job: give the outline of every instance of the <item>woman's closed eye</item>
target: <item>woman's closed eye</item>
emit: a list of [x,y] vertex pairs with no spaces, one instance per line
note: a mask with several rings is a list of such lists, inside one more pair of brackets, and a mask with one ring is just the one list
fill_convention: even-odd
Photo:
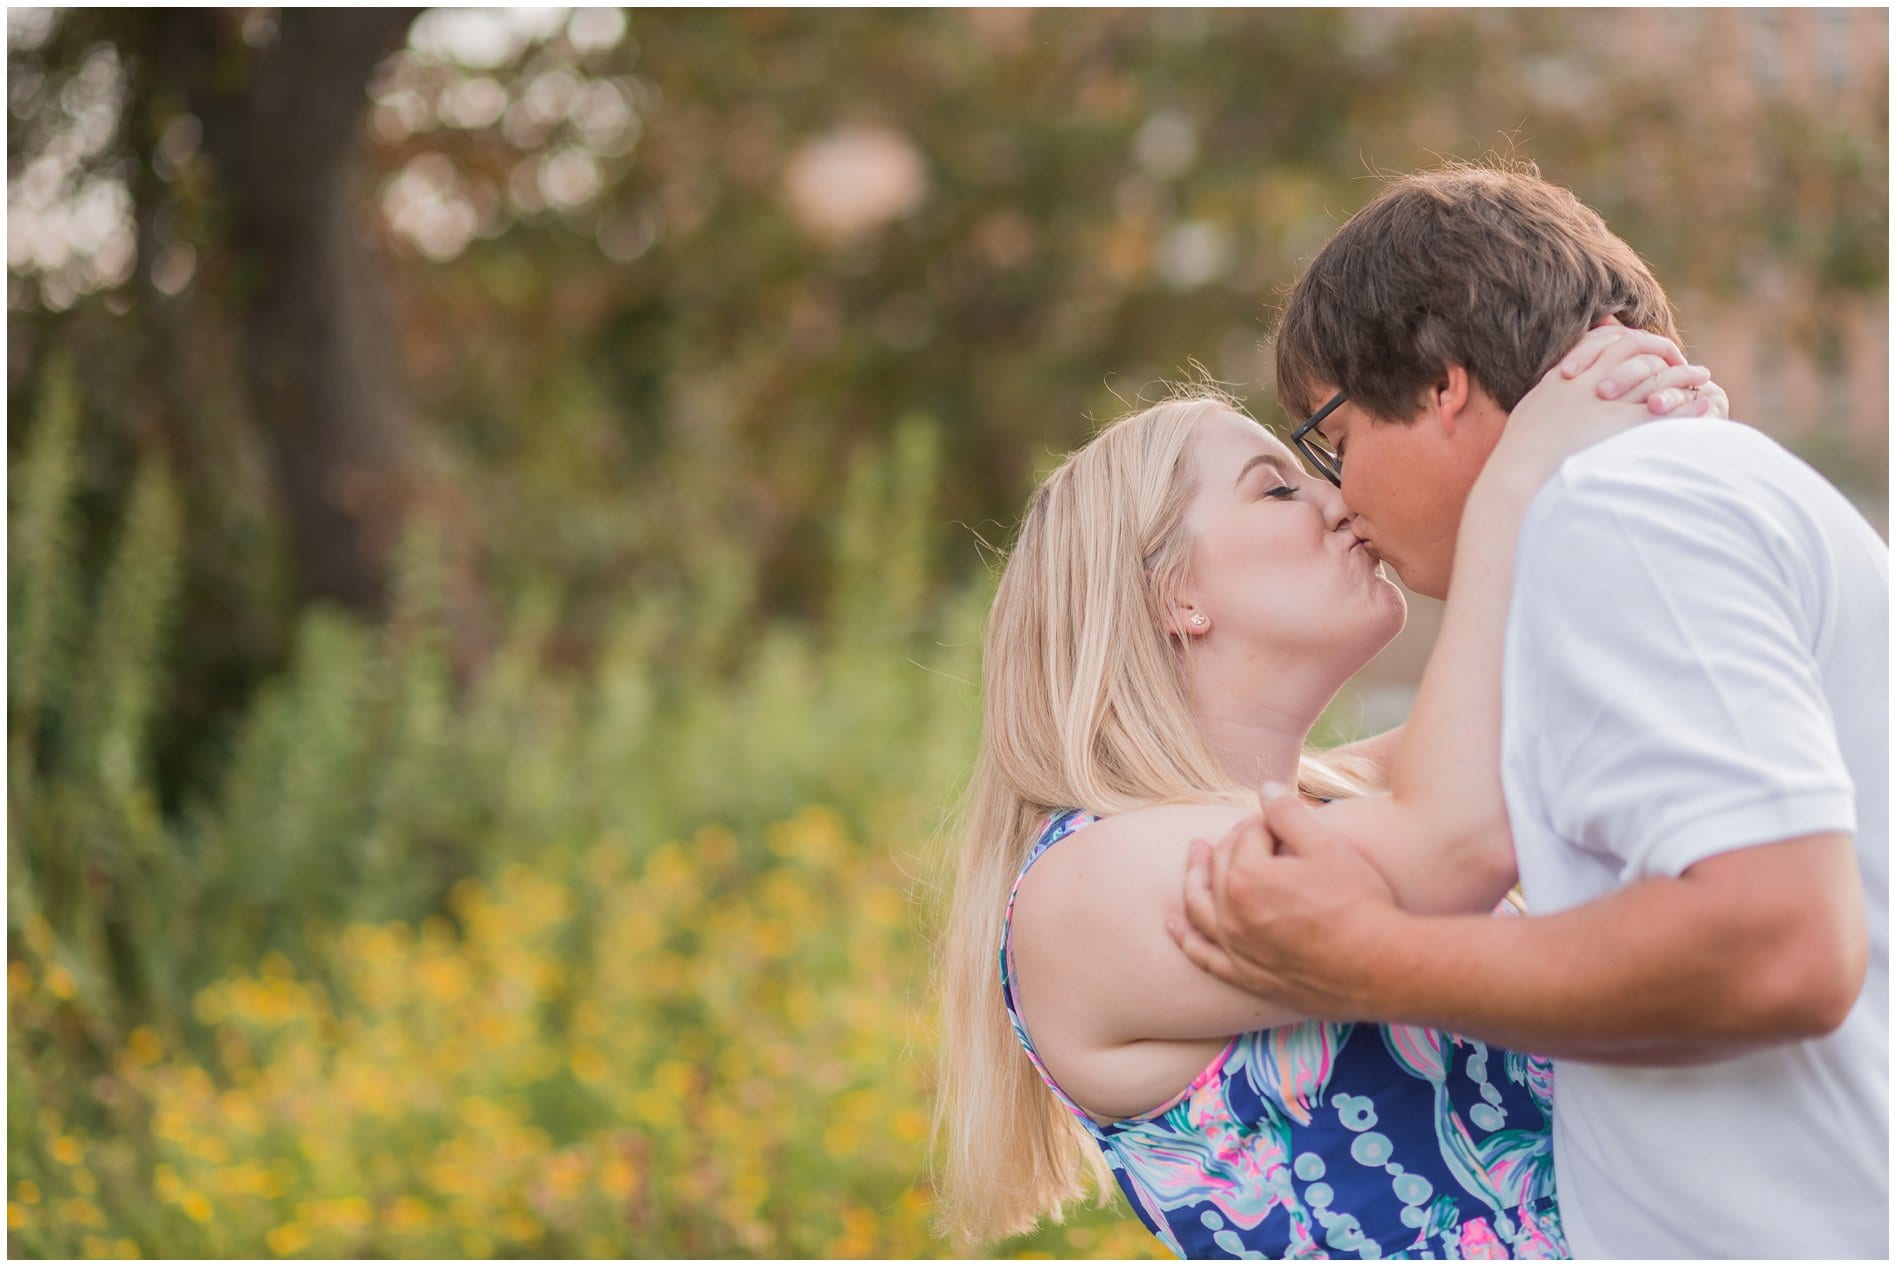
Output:
[[1298,486],[1280,484],[1262,490],[1261,496],[1271,498],[1286,499],[1298,491]]

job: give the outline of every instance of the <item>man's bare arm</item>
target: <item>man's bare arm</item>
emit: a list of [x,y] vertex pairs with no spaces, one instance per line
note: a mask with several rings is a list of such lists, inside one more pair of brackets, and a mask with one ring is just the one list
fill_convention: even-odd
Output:
[[[1254,868],[1224,865],[1201,848],[1187,880],[1187,917],[1221,935],[1209,939],[1190,928],[1175,930],[1188,954],[1205,969],[1310,1016],[1425,1023],[1551,1056],[1611,1063],[1676,1064],[1728,1058],[1758,1045],[1817,1036],[1841,1024],[1862,988],[1868,957],[1864,904],[1850,836],[1833,832],[1731,851],[1697,863],[1678,878],[1648,880],[1562,913],[1514,919],[1415,915],[1396,909],[1375,870],[1320,824],[1318,814],[1287,800],[1274,804],[1270,820],[1283,844],[1269,870],[1274,885],[1293,867],[1300,892],[1324,892],[1323,902],[1276,913],[1249,900]],[[1271,848],[1260,831],[1247,847]],[[1214,896],[1220,874],[1226,885],[1224,902]]]

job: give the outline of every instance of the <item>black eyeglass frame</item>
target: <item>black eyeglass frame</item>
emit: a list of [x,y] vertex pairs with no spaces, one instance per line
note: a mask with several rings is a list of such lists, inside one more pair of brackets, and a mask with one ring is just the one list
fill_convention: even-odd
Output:
[[[1341,486],[1342,463],[1340,457],[1330,449],[1316,428],[1339,406],[1347,400],[1346,392],[1338,391],[1330,400],[1298,427],[1291,435],[1292,443],[1312,468],[1335,486]],[[1315,431],[1315,439],[1310,438]]]

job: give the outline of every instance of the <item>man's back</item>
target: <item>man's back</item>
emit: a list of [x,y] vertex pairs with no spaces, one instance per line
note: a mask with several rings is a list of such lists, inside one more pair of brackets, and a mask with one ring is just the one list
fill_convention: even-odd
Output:
[[1883,1256],[1887,1249],[1887,547],[1834,487],[1767,438],[1742,424],[1689,420],[1648,424],[1573,458],[1538,497],[1522,527],[1504,667],[1503,778],[1529,908],[1543,914],[1578,906],[1645,877],[1671,876],[1720,853],[1826,831],[1853,832],[1868,912],[1870,967],[1858,1002],[1839,1031],[1715,1065],[1638,1070],[1562,1061],[1556,1079],[1556,1159],[1564,1218],[1577,1256]]

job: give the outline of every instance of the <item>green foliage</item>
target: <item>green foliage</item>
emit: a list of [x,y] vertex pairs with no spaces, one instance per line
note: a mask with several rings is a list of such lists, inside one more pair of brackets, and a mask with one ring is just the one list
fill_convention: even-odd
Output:
[[[630,11],[617,38],[575,38],[598,14],[541,20],[495,65],[463,65],[432,47],[390,58],[372,86],[361,213],[377,226],[378,276],[400,317],[389,382],[462,509],[451,536],[495,613],[555,577],[547,642],[557,660],[597,663],[629,593],[693,608],[689,634],[646,631],[683,681],[704,663],[723,678],[748,631],[781,616],[821,623],[844,601],[831,569],[838,549],[875,549],[881,525],[838,545],[865,490],[849,481],[861,458],[931,438],[933,518],[1004,538],[1039,462],[1195,359],[1276,422],[1261,342],[1283,290],[1327,234],[1377,189],[1376,174],[1499,149],[1533,161],[1598,208],[1672,289],[1693,355],[1730,378],[1737,411],[1772,429],[1873,509],[1887,500],[1881,356],[1887,245],[1887,16],[1871,11],[1638,11],[1606,26],[1581,10],[1106,10],[1096,11]],[[133,275],[107,286],[78,263],[17,268],[15,407],[45,394],[55,352],[86,366],[88,397],[115,428],[94,436],[73,546],[118,526],[143,448],[166,451],[188,516],[178,670],[159,732],[158,802],[171,812],[215,778],[234,719],[260,681],[287,668],[298,610],[280,499],[259,450],[271,424],[244,401],[244,316],[259,266],[227,238],[232,219],[189,89],[208,76],[240,89],[280,30],[266,14],[204,19],[102,8],[23,18],[9,48],[17,168],[83,149],[69,184],[124,181],[147,239]],[[811,155],[865,127],[880,137],[841,185],[888,183],[891,147],[914,164],[916,196],[850,232],[825,231],[795,176]],[[965,537],[935,532],[916,576],[855,614],[876,617],[978,583],[981,562]],[[14,677],[36,682],[60,654],[61,594],[21,608]],[[1665,51],[1683,46],[1733,71],[1733,91],[1713,94],[1673,73]],[[184,31],[221,31],[215,68],[168,55]],[[395,217],[395,185],[440,199],[439,215]],[[559,201],[552,170],[591,173]],[[470,225],[443,243],[414,226]]]
[[[196,792],[178,823],[154,823],[146,733],[166,681],[164,630],[177,585],[178,511],[160,467],[141,476],[111,568],[81,614],[91,633],[77,659],[58,674],[43,668],[15,690],[16,713],[39,699],[73,700],[56,715],[61,743],[22,769],[45,780],[16,784],[16,808],[27,824],[15,844],[33,890],[77,894],[73,843],[83,839],[104,873],[150,886],[173,902],[164,956],[193,987],[224,965],[303,947],[303,926],[421,917],[459,880],[548,846],[613,830],[651,841],[717,821],[755,829],[813,800],[843,806],[857,828],[888,831],[947,799],[972,751],[974,658],[984,590],[941,603],[927,581],[936,451],[933,428],[918,419],[900,429],[889,451],[861,455],[836,524],[833,615],[821,625],[746,625],[748,573],[730,564],[730,544],[711,540],[677,589],[633,596],[603,629],[597,661],[576,673],[547,662],[560,598],[548,589],[527,595],[494,662],[458,694],[447,662],[441,545],[424,525],[402,543],[391,621],[378,631],[337,610],[318,606],[302,617],[287,670],[262,688],[231,732],[220,777]],[[16,539],[17,618],[44,631],[48,595],[78,586],[58,533],[72,432],[70,403],[57,397],[37,426]],[[122,894],[94,899],[108,924],[142,905]],[[41,631],[21,643],[51,645]]]
[[10,544],[15,650],[10,677],[10,933],[30,914],[50,920],[61,937],[67,968],[93,1008],[86,1034],[102,1041],[112,1003],[153,984],[151,964],[138,959],[161,946],[166,910],[143,885],[167,873],[164,833],[145,777],[154,712],[162,702],[180,557],[180,513],[169,475],[157,460],[140,470],[104,576],[87,595],[72,534],[79,410],[69,370],[50,379],[15,495],[16,512]]
[[181,514],[171,480],[161,462],[147,461],[135,482],[117,550],[102,581],[92,615],[90,640],[81,660],[88,670],[76,686],[72,724],[70,760],[83,777],[94,780],[101,798],[119,802],[130,796],[146,764],[145,746],[164,676],[168,638],[180,580]]
[[[229,736],[222,771],[173,819],[155,813],[148,723],[168,683],[167,613],[177,588],[178,512],[161,466],[143,472],[102,583],[75,599],[81,649],[40,683],[61,742],[27,755],[13,790],[10,1083],[33,1091],[8,1143],[17,1247],[33,1254],[156,1253],[934,1253],[921,1155],[930,1049],[924,922],[934,895],[914,886],[975,745],[973,684],[986,581],[941,600],[928,580],[937,433],[918,418],[854,461],[834,537],[834,609],[824,622],[747,627],[734,618],[736,581],[696,569],[672,591],[631,595],[605,626],[594,662],[561,668],[551,657],[561,598],[549,587],[525,595],[493,660],[457,692],[447,663],[441,542],[419,529],[402,542],[393,615],[381,629],[323,607],[301,618],[290,665],[258,693]],[[74,428],[69,394],[34,419],[29,470],[14,573],[35,586],[83,590],[71,559],[46,548],[44,525],[60,523]],[[1029,1244],[1148,1249],[1121,1216],[1094,1216]],[[704,543],[707,570],[730,547]]]
[[29,779],[43,713],[61,703],[49,693],[68,680],[78,575],[69,502],[75,477],[78,406],[71,368],[63,359],[46,370],[39,421],[9,490],[9,694],[14,740],[9,746],[15,778]]

